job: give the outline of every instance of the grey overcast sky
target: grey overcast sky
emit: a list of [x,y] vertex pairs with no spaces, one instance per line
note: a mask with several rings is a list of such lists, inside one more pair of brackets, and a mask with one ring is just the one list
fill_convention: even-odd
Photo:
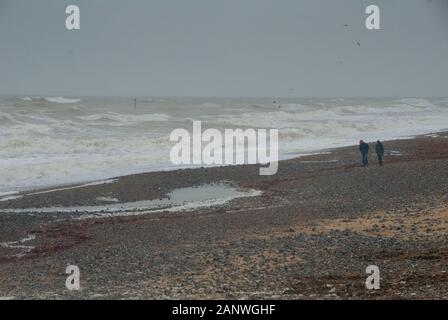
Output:
[[[0,0],[0,94],[40,95],[213,96],[303,96],[307,97],[338,96],[448,96],[448,0],[126,0]],[[81,31],[67,31],[65,27],[65,7],[71,4],[79,5],[81,12]],[[368,31],[365,27],[365,8],[370,4],[377,4],[381,10],[381,31]]]

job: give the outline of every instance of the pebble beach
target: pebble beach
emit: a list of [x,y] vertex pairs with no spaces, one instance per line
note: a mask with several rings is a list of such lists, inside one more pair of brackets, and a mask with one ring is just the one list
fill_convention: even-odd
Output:
[[[380,167],[371,151],[369,167],[360,167],[357,146],[328,150],[321,154],[281,161],[275,176],[260,176],[256,165],[205,168],[146,173],[114,178],[112,183],[107,183],[25,192],[0,202],[0,296],[4,299],[448,299],[448,133],[440,133],[403,140],[385,141],[385,165]],[[102,201],[122,203],[164,200],[173,190],[223,184],[241,195],[222,202],[176,210],[164,208],[152,211],[138,210],[107,215],[107,211],[90,214],[80,211],[41,211],[42,208],[93,207],[102,205]],[[78,265],[81,273],[81,291],[69,291],[65,286],[67,265]],[[369,264],[378,266],[381,272],[381,289],[368,291],[365,286],[366,268]]]

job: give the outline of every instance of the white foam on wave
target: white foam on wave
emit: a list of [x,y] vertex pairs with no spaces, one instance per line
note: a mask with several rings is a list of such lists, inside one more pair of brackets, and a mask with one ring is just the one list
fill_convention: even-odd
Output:
[[76,99],[60,97],[45,97],[44,99],[49,102],[53,103],[64,104],[69,104],[78,103],[82,100],[80,99]]
[[170,116],[166,114],[140,114],[134,115],[115,113],[110,112],[108,113],[93,114],[85,116],[79,116],[78,118],[85,121],[89,121],[110,120],[116,122],[118,122],[122,124],[127,125],[137,122],[145,122],[168,121],[170,118]]
[[[136,111],[129,99],[108,100],[83,98],[82,104],[76,104],[77,99],[59,98],[50,100],[68,104],[54,107],[53,102],[41,98],[29,97],[34,103],[18,103],[14,105],[0,97],[0,192],[23,191],[69,185],[148,171],[177,169],[170,163],[170,152],[173,145],[168,139],[172,130],[181,127],[191,130],[191,120],[202,120],[205,126],[221,129],[250,128],[279,129],[279,155],[281,159],[318,152],[325,149],[356,144],[360,139],[371,141],[411,137],[416,135],[439,132],[448,126],[448,100],[406,99],[325,99],[280,101],[274,105],[272,99],[235,99],[231,100],[195,99],[153,99],[148,103],[141,102]],[[83,106],[77,110],[72,106]]]
[[124,136],[108,137],[79,137],[43,136],[35,135],[31,138],[26,135],[22,138],[4,139],[0,138],[0,148],[4,151],[0,157],[0,192],[5,192],[19,190],[25,190],[79,183],[95,180],[102,180],[112,177],[149,171],[159,168],[166,168],[170,166],[169,157],[170,147],[168,137],[152,138],[143,136],[137,137],[123,135]]
[[81,99],[77,98],[54,97],[39,97],[36,96],[32,97],[22,97],[21,100],[24,101],[28,102],[32,102],[36,101],[37,102],[41,102],[45,101],[50,103],[63,104],[73,104],[81,102]]
[[444,106],[439,106],[423,99],[402,99],[388,101],[381,103],[377,102],[373,103],[368,100],[356,105],[349,105],[347,100],[341,101],[340,105],[333,105],[321,102],[319,107],[302,106],[294,111],[294,105],[287,110],[283,109],[267,112],[244,112],[236,117],[229,115],[223,115],[215,121],[225,123],[229,126],[252,127],[279,129],[279,138],[280,158],[284,158],[330,148],[342,147],[356,144],[361,139],[368,141],[400,139],[410,138],[421,134],[443,130],[447,128],[448,114],[448,108]]
[[434,104],[427,100],[428,99],[418,98],[405,98],[403,99],[399,99],[398,102],[399,103],[398,105],[402,104],[411,106],[416,107],[425,108],[429,108],[434,107]]

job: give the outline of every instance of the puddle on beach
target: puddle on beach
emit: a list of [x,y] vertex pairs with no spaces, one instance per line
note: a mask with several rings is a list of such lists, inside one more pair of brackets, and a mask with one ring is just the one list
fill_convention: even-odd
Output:
[[62,207],[58,206],[42,208],[10,209],[6,209],[0,210],[0,212],[19,213],[68,213],[91,214],[90,216],[105,216],[128,215],[165,211],[172,212],[197,209],[198,208],[222,205],[234,199],[244,197],[251,197],[261,195],[262,191],[252,190],[243,191],[226,184],[211,184],[195,187],[191,187],[175,189],[168,194],[166,198],[158,200],[148,200],[133,202],[121,203],[117,203],[118,199],[105,197],[100,198],[106,202],[110,202],[102,205]]

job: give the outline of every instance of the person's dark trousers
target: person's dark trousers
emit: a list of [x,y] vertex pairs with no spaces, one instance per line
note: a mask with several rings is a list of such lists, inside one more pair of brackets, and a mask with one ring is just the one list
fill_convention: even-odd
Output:
[[362,153],[362,166],[367,166],[368,164],[368,153]]
[[383,156],[381,155],[377,155],[378,157],[379,165],[382,166],[383,164]]

